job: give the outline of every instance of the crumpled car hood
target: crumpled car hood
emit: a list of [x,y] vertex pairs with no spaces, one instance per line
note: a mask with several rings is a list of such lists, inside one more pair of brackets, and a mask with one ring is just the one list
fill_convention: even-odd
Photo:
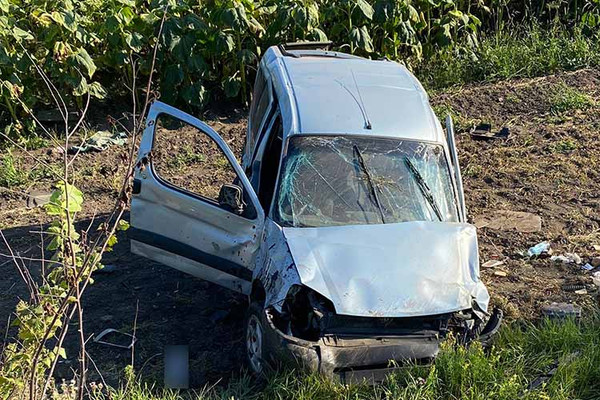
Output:
[[360,316],[400,317],[432,315],[472,308],[473,299],[482,311],[487,312],[489,297],[487,290],[479,278],[479,264],[476,228],[470,224],[433,222],[404,222],[406,223],[310,228],[282,228],[302,283],[332,301],[338,314]]

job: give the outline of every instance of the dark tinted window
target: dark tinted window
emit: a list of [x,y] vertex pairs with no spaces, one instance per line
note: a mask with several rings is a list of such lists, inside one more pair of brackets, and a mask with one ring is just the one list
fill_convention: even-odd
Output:
[[253,146],[257,136],[262,121],[270,103],[270,88],[261,71],[259,73],[256,82],[253,94],[253,103],[250,115],[250,125],[251,145]]

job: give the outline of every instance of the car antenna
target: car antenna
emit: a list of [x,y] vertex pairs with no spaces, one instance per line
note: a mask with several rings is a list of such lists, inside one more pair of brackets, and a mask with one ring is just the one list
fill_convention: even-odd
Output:
[[[337,79],[335,81],[343,88],[348,92],[357,104],[360,110],[362,115],[365,122],[365,129],[369,129],[368,130],[372,129],[372,126],[368,118],[366,111],[362,102],[362,98],[360,98],[360,101],[356,97],[352,92],[344,83]],[[354,74],[352,71],[352,75],[356,86],[358,91],[358,86],[356,83],[356,79],[354,78]],[[359,96],[360,97],[360,92],[358,92]]]
[[371,131],[372,127],[372,126],[367,114],[366,108],[364,104],[360,90],[356,80],[355,75],[353,70],[351,70],[351,72],[357,92],[359,97],[361,110],[362,110],[365,121],[365,128]]

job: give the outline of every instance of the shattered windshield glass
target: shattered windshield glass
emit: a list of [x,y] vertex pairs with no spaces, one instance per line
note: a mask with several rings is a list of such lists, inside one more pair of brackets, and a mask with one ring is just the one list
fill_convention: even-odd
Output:
[[274,209],[274,220],[284,227],[317,227],[347,225],[393,223],[412,221],[439,221],[458,222],[457,208],[447,163],[442,146],[433,144],[409,140],[381,139],[347,136],[295,136],[290,139],[287,155],[285,159]]

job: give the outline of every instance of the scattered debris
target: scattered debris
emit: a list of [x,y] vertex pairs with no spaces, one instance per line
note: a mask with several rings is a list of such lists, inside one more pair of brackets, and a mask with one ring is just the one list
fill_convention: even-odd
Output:
[[587,271],[590,271],[594,269],[594,267],[588,263],[587,263],[581,267],[583,269]]
[[501,277],[507,277],[508,275],[509,274],[505,271],[500,270],[496,270],[495,272],[494,270],[494,275]]
[[481,265],[482,268],[491,268],[498,267],[505,264],[503,263],[505,262],[498,260],[489,260]]
[[583,288],[585,289],[581,289],[574,291],[574,293],[579,295],[583,295],[587,294],[587,289]]
[[478,228],[486,228],[506,231],[515,230],[518,232],[526,233],[537,232],[541,230],[542,220],[540,216],[527,212],[521,212],[506,210],[500,210],[496,211],[493,211],[486,215],[475,218],[475,226]]
[[554,256],[551,257],[550,260],[556,262],[561,262],[567,264],[579,264],[583,263],[581,258],[578,254],[574,253],[565,253],[564,255],[560,255]]
[[475,127],[471,130],[470,134],[473,139],[479,140],[500,139],[505,139],[509,137],[510,132],[508,127],[504,127],[499,131],[495,133],[491,133],[491,124],[484,123]]
[[597,272],[592,273],[592,280],[595,285],[599,287],[600,287],[600,271],[595,271]]
[[[130,334],[121,332],[113,328],[107,328],[98,335],[94,337],[93,341],[98,344],[102,344],[117,348],[130,349],[132,348],[136,340],[134,336]],[[107,341],[102,339],[108,336],[114,339],[114,341]]]
[[35,190],[28,193],[26,203],[27,208],[33,208],[42,206],[48,203],[52,194],[53,193],[39,190]]
[[596,244],[592,245],[592,247],[595,251],[599,251],[600,253],[600,245]]
[[578,290],[586,289],[586,285],[582,284],[566,284],[562,286],[562,289],[567,292],[574,292]]
[[122,132],[99,131],[83,142],[81,146],[73,146],[68,149],[69,154],[73,154],[79,152],[86,152],[95,151],[100,152],[106,150],[109,146],[114,145],[123,146],[127,141],[127,133]]
[[533,257],[538,257],[550,255],[552,254],[552,251],[550,247],[550,242],[546,241],[539,243],[532,247],[528,249],[527,254],[530,258]]
[[543,307],[542,314],[547,317],[552,319],[577,318],[581,317],[582,308],[578,305],[566,303],[558,303],[554,302],[549,305]]
[[590,262],[591,265],[595,268],[600,267],[600,257],[594,257]]

